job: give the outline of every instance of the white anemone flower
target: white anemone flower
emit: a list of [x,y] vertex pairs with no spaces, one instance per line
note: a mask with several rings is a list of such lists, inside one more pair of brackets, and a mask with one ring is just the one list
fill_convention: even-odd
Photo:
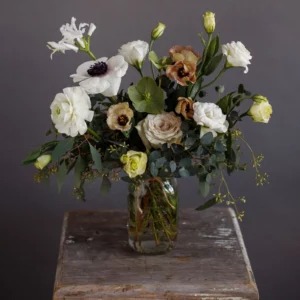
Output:
[[91,109],[91,103],[89,97],[82,87],[69,87],[64,89],[63,88],[63,93],[58,93],[55,98],[50,107],[51,111],[51,118],[58,132],[74,137],[78,135],[78,133],[82,135],[87,131],[87,126],[86,121],[91,122],[95,113]]
[[102,93],[104,96],[109,97],[117,95],[121,82],[121,78],[125,75],[128,68],[128,64],[121,55],[117,55],[108,59],[105,57],[100,58],[94,61],[89,61],[82,64],[78,67],[75,74],[71,75],[74,82],[79,82],[79,85],[89,94],[95,94]]
[[74,50],[76,53],[78,50],[78,45],[80,45],[80,47],[85,48],[84,35],[87,26],[88,27],[89,27],[88,35],[91,36],[97,27],[92,23],[89,25],[86,23],[80,23],[78,28],[77,29],[76,22],[76,18],[72,17],[71,22],[71,24],[67,23],[67,24],[61,26],[60,31],[63,37],[61,41],[57,42],[48,42],[48,47],[53,51],[51,54],[51,59],[54,53],[59,51],[63,53],[67,50]]

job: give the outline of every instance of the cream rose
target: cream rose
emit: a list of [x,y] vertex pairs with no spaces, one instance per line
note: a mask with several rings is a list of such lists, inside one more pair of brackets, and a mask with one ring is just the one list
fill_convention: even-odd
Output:
[[252,118],[254,122],[257,122],[268,123],[270,119],[272,112],[273,112],[272,107],[269,103],[266,97],[260,96],[261,95],[257,95],[253,97],[254,103],[249,110],[248,113]]
[[229,67],[244,67],[245,69],[244,73],[248,73],[248,67],[247,65],[251,64],[250,59],[252,59],[252,57],[250,53],[241,42],[232,42],[225,45],[222,45],[222,50],[223,54],[227,56],[227,61],[226,65]]
[[131,150],[126,153],[127,154],[122,155],[120,159],[121,161],[124,165],[124,171],[128,174],[130,178],[133,178],[139,175],[143,175],[145,171],[147,166],[147,161],[148,159],[146,154],[142,152],[139,152]]
[[227,120],[226,119],[226,115],[223,114],[221,108],[217,105],[213,103],[206,103],[196,102],[198,103],[194,103],[193,107],[194,111],[194,115],[193,117],[196,123],[201,126],[206,127],[212,130],[210,132],[214,131],[218,133],[223,133],[227,132],[229,124]]
[[169,147],[172,143],[180,143],[183,133],[181,130],[181,118],[176,116],[174,112],[166,112],[156,115],[148,114],[146,118],[138,123],[136,127],[141,138],[146,148],[150,149],[152,147],[156,149],[161,148],[161,145],[167,143]]

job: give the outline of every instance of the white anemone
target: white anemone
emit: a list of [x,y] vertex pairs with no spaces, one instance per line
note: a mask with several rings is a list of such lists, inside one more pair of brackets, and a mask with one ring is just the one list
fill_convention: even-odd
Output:
[[121,79],[125,74],[128,68],[128,64],[121,55],[117,55],[108,59],[105,57],[100,58],[94,61],[89,61],[82,64],[78,67],[75,74],[71,75],[74,82],[79,82],[80,86],[83,87],[88,94],[96,94],[101,93],[105,96],[109,97],[114,96],[117,94],[121,83]]

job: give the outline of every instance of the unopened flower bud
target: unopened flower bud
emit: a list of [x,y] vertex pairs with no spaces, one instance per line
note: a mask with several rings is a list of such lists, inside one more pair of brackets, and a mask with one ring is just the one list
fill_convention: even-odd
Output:
[[166,25],[162,23],[159,22],[156,27],[152,30],[151,36],[153,40],[156,40],[160,38],[163,34],[166,27]]
[[204,27],[207,33],[210,34],[214,32],[215,28],[215,14],[211,12],[206,12],[204,16],[203,14],[204,22]]
[[253,101],[257,103],[266,102],[268,102],[268,99],[265,97],[261,95],[254,95],[252,98]]
[[36,162],[34,164],[36,168],[41,170],[47,166],[51,161],[52,160],[52,156],[49,154],[45,155],[43,155],[37,158]]

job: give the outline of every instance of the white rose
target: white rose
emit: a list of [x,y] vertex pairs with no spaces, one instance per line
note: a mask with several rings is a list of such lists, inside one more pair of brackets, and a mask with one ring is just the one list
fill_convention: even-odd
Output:
[[250,59],[252,59],[252,57],[250,53],[241,42],[232,42],[225,45],[222,45],[222,50],[223,54],[227,56],[227,61],[226,65],[229,67],[244,67],[245,69],[244,73],[248,73],[248,64],[251,64]]
[[167,143],[169,147],[172,143],[180,143],[183,133],[181,130],[181,118],[176,116],[174,112],[166,112],[156,115],[148,114],[146,118],[138,123],[136,127],[141,138],[146,148],[150,149],[152,147],[156,149],[161,148],[161,145]]
[[272,107],[269,103],[266,97],[260,96],[261,95],[257,95],[253,97],[254,102],[255,101],[249,110],[248,113],[252,118],[254,122],[257,122],[268,123],[270,119],[272,112],[273,112]]
[[79,87],[71,87],[63,89],[63,93],[56,94],[55,98],[50,107],[51,111],[51,117],[56,129],[61,133],[74,137],[78,135],[78,133],[82,135],[87,131],[87,126],[86,121],[92,121],[94,114],[94,112],[90,110],[91,108],[91,104],[89,96],[86,93],[83,88]]
[[121,54],[124,58],[126,62],[130,64],[139,69],[141,69],[143,61],[148,53],[149,49],[149,44],[146,42],[139,40],[137,41],[129,42],[129,43],[122,45],[120,49],[119,50],[119,54]]
[[223,133],[227,132],[229,124],[227,120],[226,119],[226,115],[223,114],[221,108],[217,105],[213,103],[206,103],[196,102],[193,106],[194,111],[194,115],[193,117],[196,123],[201,126],[209,128],[211,130],[209,131],[213,133],[214,137],[216,135],[212,132],[214,131],[218,133]]

